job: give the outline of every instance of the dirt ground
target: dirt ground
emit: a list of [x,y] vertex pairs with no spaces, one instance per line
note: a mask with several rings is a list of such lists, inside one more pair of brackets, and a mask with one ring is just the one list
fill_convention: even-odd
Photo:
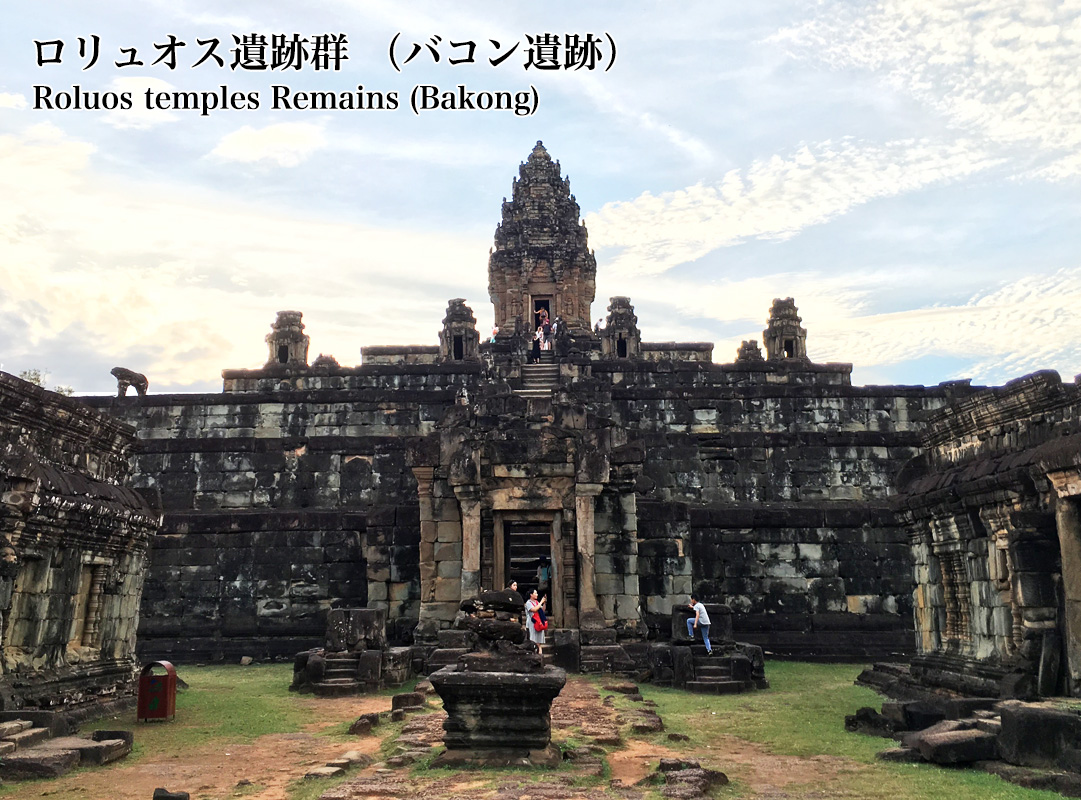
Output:
[[[678,749],[655,743],[655,737],[635,737],[627,723],[636,719],[637,709],[617,711],[613,700],[586,680],[573,677],[552,707],[553,739],[575,743],[571,768],[524,778],[513,773],[463,772],[428,777],[405,768],[390,769],[380,761],[354,773],[347,782],[326,792],[326,800],[436,800],[610,800],[615,796],[635,800],[645,793],[634,785],[649,775],[661,758],[699,758],[705,766],[721,769],[762,798],[784,797],[785,786],[829,783],[844,762],[830,757],[795,758],[775,755],[751,743],[730,736],[710,743],[710,748]],[[361,736],[346,745],[318,735],[319,731],[366,713],[390,710],[389,697],[324,699],[304,697],[296,701],[315,705],[321,721],[298,733],[262,736],[251,744],[194,750],[131,764],[120,762],[105,768],[79,771],[56,781],[30,783],[9,797],[27,799],[54,796],[100,800],[149,800],[157,786],[190,792],[193,800],[222,800],[239,797],[261,800],[285,800],[287,787],[310,770],[352,749],[378,757],[381,743],[379,735]],[[443,712],[411,717],[398,741],[412,750],[440,743]]]

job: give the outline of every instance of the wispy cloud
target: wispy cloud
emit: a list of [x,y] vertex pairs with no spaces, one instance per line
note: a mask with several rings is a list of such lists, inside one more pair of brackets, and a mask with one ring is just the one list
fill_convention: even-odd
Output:
[[1060,179],[1081,174],[1081,42],[1081,6],[1075,1],[1033,0],[1021,3],[992,0],[888,0],[871,5],[830,2],[820,7],[813,19],[777,34],[773,41],[788,45],[796,56],[840,69],[864,69],[880,74],[890,85],[939,111],[957,128],[1003,146],[1023,146],[1018,156],[1026,161],[1038,150],[1032,173]]
[[804,147],[788,157],[777,156],[728,173],[717,183],[696,185],[683,190],[655,195],[647,192],[632,201],[608,204],[586,218],[594,242],[601,247],[622,248],[613,265],[623,274],[656,274],[697,259],[715,249],[755,238],[787,239],[808,226],[824,223],[862,203],[969,175],[996,163],[985,152],[967,142],[941,143],[924,140],[900,140],[880,145],[847,139]]

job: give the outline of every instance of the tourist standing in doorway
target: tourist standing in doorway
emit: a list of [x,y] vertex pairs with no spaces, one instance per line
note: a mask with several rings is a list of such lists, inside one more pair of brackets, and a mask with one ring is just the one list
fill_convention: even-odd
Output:
[[705,607],[694,594],[690,596],[689,606],[694,612],[694,618],[687,618],[687,623],[688,635],[694,640],[694,629],[701,628],[703,638],[708,656],[712,655],[711,643],[709,637],[709,630],[711,622]]
[[538,592],[534,589],[525,604],[526,620],[530,641],[536,644],[544,644],[545,640],[546,619],[539,621],[546,616],[545,609],[547,598],[538,599]]

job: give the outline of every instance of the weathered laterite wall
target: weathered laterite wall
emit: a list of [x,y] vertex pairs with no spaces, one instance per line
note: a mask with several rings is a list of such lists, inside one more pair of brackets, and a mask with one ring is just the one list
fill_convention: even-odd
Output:
[[131,468],[128,454],[135,440],[133,429],[82,404],[0,372],[0,601],[2,645],[0,672],[0,711],[26,707],[59,708],[81,715],[100,701],[130,698],[134,691],[136,631],[149,541],[161,520],[154,493],[140,493],[127,486]]
[[[776,653],[809,658],[872,657],[911,649],[912,567],[904,536],[886,502],[899,467],[917,452],[919,419],[946,400],[947,388],[850,386],[844,365],[776,364],[739,365],[625,360],[591,362],[592,380],[610,395],[613,442],[640,447],[642,463],[632,509],[615,494],[599,495],[596,506],[596,585],[602,607],[629,593],[638,599],[648,636],[667,638],[672,606],[684,604],[691,589],[736,609],[736,635]],[[432,433],[462,386],[472,395],[497,376],[483,374],[480,363],[451,365],[379,366],[295,374],[284,383],[280,374],[227,372],[228,394],[93,400],[140,429],[137,484],[160,488],[168,515],[153,549],[140,642],[145,653],[182,657],[285,656],[320,641],[327,608],[363,605],[387,609],[390,637],[406,640],[419,616],[421,529],[416,480],[407,462],[409,442]],[[444,573],[455,559],[441,558]]]

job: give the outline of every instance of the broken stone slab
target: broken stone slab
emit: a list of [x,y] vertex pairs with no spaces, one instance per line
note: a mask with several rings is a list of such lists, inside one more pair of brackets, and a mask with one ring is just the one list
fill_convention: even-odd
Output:
[[678,742],[682,742],[689,741],[690,737],[688,735],[677,733],[669,733],[667,737],[670,741]]
[[334,777],[345,774],[345,770],[340,767],[323,766],[317,767],[310,770],[304,775],[304,779],[313,779]]
[[639,694],[639,688],[634,682],[613,682],[603,684],[602,687],[605,691],[610,691],[628,695]]
[[77,750],[35,748],[25,751],[18,751],[4,757],[0,763],[0,780],[20,780],[40,778],[56,778],[65,774],[79,764],[80,756]]
[[92,739],[80,737],[58,737],[42,743],[34,750],[75,750],[79,755],[79,763],[84,766],[89,765],[99,766],[113,762],[129,754],[132,748],[132,744],[123,739],[106,739],[96,741]]
[[405,719],[405,710],[402,708],[391,710],[390,717],[390,722],[399,722]]
[[950,764],[969,763],[977,761],[992,760],[997,758],[996,735],[972,728],[965,730],[957,730],[923,735],[920,739],[918,747],[919,752],[926,760],[939,764]]

